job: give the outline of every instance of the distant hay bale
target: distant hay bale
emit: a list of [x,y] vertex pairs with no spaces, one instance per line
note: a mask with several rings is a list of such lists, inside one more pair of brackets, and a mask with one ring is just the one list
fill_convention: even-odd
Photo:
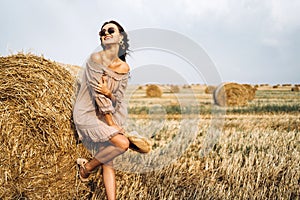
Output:
[[190,89],[192,86],[188,84],[184,84],[186,85],[183,85],[183,89]]
[[292,86],[292,84],[282,84],[283,87],[288,87]]
[[151,85],[147,85],[146,92],[146,96],[149,97],[161,97],[162,95],[162,91],[160,87],[156,85],[152,84]]
[[76,178],[75,161],[78,156],[82,154],[88,155],[84,148],[77,146],[74,129],[72,123],[72,102],[74,98],[74,93],[75,77],[68,71],[56,63],[35,55],[21,53],[5,57],[0,57],[0,130],[1,134],[0,141],[0,196],[9,199],[65,199],[78,197],[84,193],[84,187],[80,188],[76,187],[78,183]]
[[178,85],[171,85],[170,88],[170,92],[173,93],[179,93],[180,91],[180,89]]
[[278,84],[271,87],[275,89],[278,88],[279,88],[280,85]]
[[223,106],[244,106],[248,104],[248,101],[252,99],[253,92],[252,90],[249,92],[248,86],[244,86],[240,84],[236,83],[223,83],[217,87],[213,94],[214,101],[216,105]]
[[291,91],[295,92],[299,92],[299,87],[295,87],[297,86],[293,87],[292,86]]
[[270,85],[269,84],[260,84],[261,87],[265,87]]
[[138,86],[138,90],[143,90],[143,86]]
[[213,94],[215,89],[216,89],[216,86],[212,86],[210,85],[205,88],[205,93],[208,94]]

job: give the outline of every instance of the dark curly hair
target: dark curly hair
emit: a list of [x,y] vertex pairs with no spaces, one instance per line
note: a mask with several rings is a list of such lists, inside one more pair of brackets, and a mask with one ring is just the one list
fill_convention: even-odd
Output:
[[[120,33],[121,34],[123,35],[123,40],[125,47],[123,50],[120,45],[119,50],[119,58],[124,61],[126,61],[126,55],[127,55],[129,50],[129,46],[128,41],[129,41],[128,36],[123,27],[117,22],[113,20],[106,22],[105,22],[102,26],[100,31],[102,30],[103,27],[107,24],[111,23],[116,25],[117,26]],[[105,48],[104,44],[103,46],[101,35],[100,37],[101,42],[101,46],[102,46],[104,50]],[[99,33],[100,36],[100,32],[99,31]]]

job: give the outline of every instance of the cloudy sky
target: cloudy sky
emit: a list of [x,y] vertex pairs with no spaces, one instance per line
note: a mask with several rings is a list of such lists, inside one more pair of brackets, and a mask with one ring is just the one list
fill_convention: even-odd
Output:
[[[87,56],[99,45],[98,32],[103,22],[112,19],[119,21],[128,32],[148,28],[162,29],[172,31],[188,38],[199,45],[207,54],[214,64],[217,71],[223,81],[233,81],[245,83],[267,83],[271,84],[284,83],[300,83],[300,0],[294,0],[167,0],[111,0],[107,1],[97,0],[0,0],[0,21],[1,25],[0,54],[4,56],[21,51],[34,53],[59,62],[78,65],[82,65]],[[161,73],[169,73],[164,69],[175,66],[174,59],[167,55],[160,64],[159,57],[155,61],[154,73],[159,73],[159,66],[163,66]],[[140,69],[152,63],[143,63],[143,59],[139,59],[138,64],[132,61],[133,65],[141,65]],[[133,54],[133,61],[135,56],[146,57],[155,51],[146,51],[143,55]],[[170,67],[165,62],[169,59],[173,61]],[[186,76],[192,82],[198,82],[192,77]],[[187,65],[184,70],[193,74]],[[164,43],[164,38],[159,42]],[[147,72],[148,77],[151,72]]]

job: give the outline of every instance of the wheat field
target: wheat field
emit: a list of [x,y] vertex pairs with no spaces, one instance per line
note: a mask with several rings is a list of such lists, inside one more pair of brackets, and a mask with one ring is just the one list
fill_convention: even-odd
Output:
[[[125,98],[128,105],[129,116],[125,129],[128,131],[135,130],[152,140],[152,151],[148,154],[140,154],[130,150],[114,161],[117,179],[117,199],[144,200],[244,199],[300,199],[300,92],[290,88],[299,86],[288,84],[272,86],[265,84],[257,85],[254,98],[240,106],[221,107],[214,105],[213,93],[206,91],[207,85],[195,84],[191,85],[160,85],[159,95],[148,95],[146,85],[129,85]],[[38,56],[18,54],[10,57],[1,57],[1,89],[0,108],[1,112],[0,125],[1,136],[0,153],[0,199],[106,199],[100,169],[96,174],[92,174],[89,183],[83,183],[78,179],[75,161],[77,157],[92,158],[83,145],[77,141],[71,114],[76,81],[74,77],[80,68],[75,69],[69,66],[62,66],[70,71],[61,68],[60,64],[52,62]]]
[[[195,85],[187,89],[183,87],[176,94],[169,91],[169,86],[163,86],[163,95],[159,98],[148,98],[145,93],[146,86],[131,86],[128,90],[129,115],[130,127],[139,128],[146,135],[152,138],[154,152],[160,152],[159,155],[155,153],[147,158],[148,165],[152,165],[153,169],[143,172],[136,166],[128,172],[125,167],[117,171],[118,199],[300,199],[300,137],[299,133],[300,127],[300,97],[299,93],[292,92],[284,87],[275,90],[270,87],[261,87],[257,89],[255,99],[245,107],[231,107],[226,109],[220,135],[210,151],[204,155],[200,154],[211,125],[212,115],[212,95],[204,93],[205,87],[201,85]],[[184,122],[190,127],[195,126],[195,118],[198,118],[196,135],[183,150],[179,141],[175,142],[176,146],[172,147],[173,153],[167,152],[168,156],[174,159],[166,164],[166,158],[159,160],[159,156],[164,156],[160,150],[165,148],[170,143],[174,142],[181,121],[188,117],[178,114],[177,105],[185,101],[189,102],[191,98],[196,98],[200,105],[199,115],[192,113],[193,117]],[[94,178],[94,189],[90,191],[90,198],[95,199],[105,199],[105,194],[101,180],[98,173]],[[132,163],[136,162],[137,155],[120,159],[121,164]],[[150,113],[153,106],[160,108],[159,112]],[[161,124],[158,128],[154,124]]]

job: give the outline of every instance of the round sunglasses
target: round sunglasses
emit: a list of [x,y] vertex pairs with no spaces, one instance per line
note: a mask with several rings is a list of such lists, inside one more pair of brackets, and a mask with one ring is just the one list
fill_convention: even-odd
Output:
[[[109,27],[111,28],[108,28],[107,32],[111,35],[111,34],[115,33],[115,29],[113,27]],[[106,29],[102,29],[99,33],[100,36],[103,37],[101,36],[106,36]]]

